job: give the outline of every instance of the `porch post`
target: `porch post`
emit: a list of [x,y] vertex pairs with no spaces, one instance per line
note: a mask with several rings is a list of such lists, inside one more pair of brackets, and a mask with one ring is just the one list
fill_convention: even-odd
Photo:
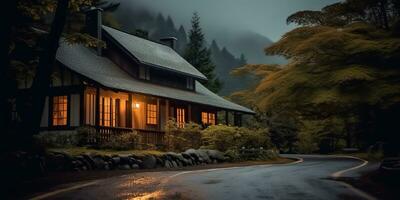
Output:
[[166,114],[165,118],[166,116],[166,123],[169,119],[170,113],[169,115],[170,107],[169,100],[167,99],[165,100],[166,104],[166,112],[165,112]]
[[225,110],[225,125],[229,125],[229,115],[228,110]]
[[128,98],[128,102],[126,106],[127,118],[126,122],[126,126],[129,128],[133,128],[132,119],[132,100],[133,102],[132,94],[129,94]]
[[96,107],[95,111],[96,109],[95,116],[95,126],[97,131],[99,131],[100,125],[100,88],[98,87],[96,87],[96,100],[95,104],[96,102],[95,109]]
[[186,122],[191,122],[192,120],[192,109],[191,104],[188,104],[188,121]]

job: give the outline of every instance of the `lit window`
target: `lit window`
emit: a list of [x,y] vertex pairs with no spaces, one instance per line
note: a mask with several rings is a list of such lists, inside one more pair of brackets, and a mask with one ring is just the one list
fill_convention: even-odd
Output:
[[177,124],[179,128],[184,128],[185,124],[186,120],[185,122],[185,109],[181,108],[177,108]]
[[212,113],[202,112],[202,123],[205,125],[214,125],[216,124],[215,119],[215,113]]
[[158,124],[157,123],[157,105],[153,104],[147,104],[147,124],[154,125]]
[[68,116],[67,107],[68,103],[67,96],[56,96],[54,97],[53,98],[53,103],[52,118],[52,122],[53,126],[66,126],[67,124],[67,120]]
[[110,127],[111,125],[111,98],[101,97],[100,102],[100,126]]
[[215,125],[215,114],[213,113],[208,113],[208,124]]
[[208,124],[208,113],[204,112],[200,113],[202,114],[202,123],[204,124]]

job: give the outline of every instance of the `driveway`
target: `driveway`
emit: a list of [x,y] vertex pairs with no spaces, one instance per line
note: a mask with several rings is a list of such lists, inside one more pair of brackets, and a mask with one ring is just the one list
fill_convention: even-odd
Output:
[[78,185],[41,196],[37,199],[146,199],[150,198],[157,199],[225,199],[229,200],[244,199],[291,199],[295,200],[310,199],[373,199],[372,197],[346,184],[329,179],[332,175],[337,176],[356,176],[357,169],[350,171],[346,170],[362,165],[363,161],[351,158],[311,155],[296,155],[304,160],[296,164],[278,165],[268,165],[241,167],[223,169],[177,172],[154,172],[135,174],[101,180]]

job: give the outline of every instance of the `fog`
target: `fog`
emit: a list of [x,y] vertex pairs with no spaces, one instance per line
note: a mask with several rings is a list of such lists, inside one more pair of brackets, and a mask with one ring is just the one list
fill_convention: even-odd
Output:
[[146,8],[155,12],[160,12],[165,16],[170,15],[177,26],[182,24],[187,30],[190,26],[190,19],[194,11],[198,12],[201,17],[202,26],[209,39],[218,38],[233,31],[249,31],[260,34],[274,41],[279,40],[284,33],[294,28],[295,26],[286,24],[286,18],[291,14],[300,10],[316,10],[320,9],[326,5],[337,2],[339,0],[119,0],[123,10],[128,9],[133,10]]

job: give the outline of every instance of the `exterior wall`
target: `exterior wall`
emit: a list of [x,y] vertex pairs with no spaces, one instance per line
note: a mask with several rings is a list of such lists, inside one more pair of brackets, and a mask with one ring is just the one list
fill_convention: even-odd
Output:
[[46,97],[44,107],[42,114],[41,123],[40,127],[48,127],[49,125],[49,97]]
[[72,94],[70,97],[70,108],[69,112],[70,118],[70,126],[73,127],[79,127],[80,125],[80,95],[78,94]]

